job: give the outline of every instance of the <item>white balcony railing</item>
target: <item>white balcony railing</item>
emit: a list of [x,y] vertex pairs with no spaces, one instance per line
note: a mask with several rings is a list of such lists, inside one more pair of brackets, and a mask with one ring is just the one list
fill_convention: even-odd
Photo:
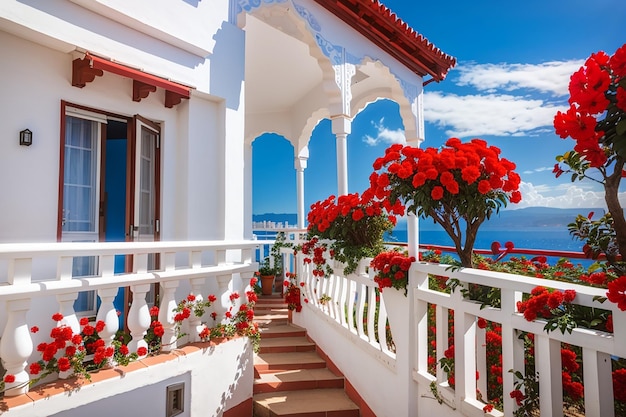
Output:
[[[519,336],[522,332],[534,334],[534,357],[539,383],[539,411],[542,416],[563,416],[568,407],[563,401],[561,349],[563,343],[582,349],[582,358],[585,416],[615,416],[613,399],[612,358],[626,358],[626,313],[607,301],[601,304],[594,299],[606,296],[607,290],[536,278],[467,268],[452,270],[445,265],[417,262],[411,268],[408,297],[394,289],[385,289],[379,301],[371,269],[344,276],[340,266],[330,278],[316,278],[311,273],[310,267],[298,256],[293,260],[300,280],[304,281],[303,296],[309,301],[303,305],[302,313],[293,315],[295,323],[304,327],[322,350],[326,352],[372,409],[377,416],[409,416],[436,413],[439,417],[448,416],[513,415],[518,406],[509,393],[514,390],[515,378],[510,369],[524,373],[525,351]],[[528,322],[517,310],[517,303],[536,286],[576,290],[575,304],[608,310],[613,314],[614,333],[580,328],[564,334],[558,330],[547,333],[541,321]],[[487,374],[486,331],[476,326],[480,317],[502,327],[502,413],[496,409],[487,413],[482,409],[489,400],[485,381]],[[484,308],[477,302],[463,297],[459,287],[450,294],[429,288],[429,274],[457,280],[461,286],[476,284],[501,289],[501,306]],[[454,389],[449,386],[446,373],[429,361],[433,339],[436,343],[435,361],[442,358],[450,343],[454,343]],[[392,336],[393,343],[388,343],[388,330]],[[455,315],[451,324],[449,314],[452,310]],[[483,376],[477,380],[477,372]]]
[[[196,242],[79,243],[0,244],[0,280],[0,302],[7,307],[0,311],[0,323],[4,328],[0,342],[0,357],[6,373],[15,376],[15,382],[5,384],[5,397],[27,393],[29,379],[28,364],[38,360],[38,352],[34,351],[39,335],[47,335],[54,324],[50,319],[51,314],[59,312],[64,316],[62,324],[70,326],[75,333],[79,333],[79,321],[73,305],[80,291],[95,291],[101,300],[95,317],[106,322],[106,328],[99,335],[110,343],[118,330],[118,313],[112,303],[120,287],[130,287],[133,302],[128,309],[126,318],[132,338],[129,348],[133,351],[147,343],[142,339],[151,322],[146,296],[153,284],[160,285],[160,307],[159,320],[166,330],[162,340],[163,351],[173,350],[177,345],[172,311],[180,299],[190,293],[207,295],[208,289],[217,296],[217,302],[212,307],[220,318],[230,306],[230,291],[244,292],[249,279],[259,266],[253,259],[254,250],[263,244],[253,241],[202,241]],[[74,260],[81,257],[91,257],[97,266],[97,273],[91,276],[72,277]],[[130,272],[114,273],[115,258],[124,255]],[[42,329],[38,335],[31,334],[30,328],[36,325]],[[195,341],[195,335],[188,339],[177,342]],[[151,271],[149,265],[160,265]]]

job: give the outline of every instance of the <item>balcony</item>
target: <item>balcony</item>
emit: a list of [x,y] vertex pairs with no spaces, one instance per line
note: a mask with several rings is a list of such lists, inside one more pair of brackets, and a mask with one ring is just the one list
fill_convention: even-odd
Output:
[[[250,415],[253,376],[251,344],[243,337],[217,346],[199,342],[193,331],[181,339],[174,338],[174,321],[168,313],[185,294],[216,294],[215,312],[222,315],[229,307],[229,296],[235,291],[242,293],[249,289],[248,279],[258,267],[255,251],[272,241],[213,242],[73,243],[0,245],[0,266],[5,283],[0,288],[3,327],[0,354],[6,372],[15,376],[15,382],[6,384],[3,402],[6,415],[110,415],[111,406],[134,412],[164,414],[166,389],[182,382],[183,415]],[[339,264],[330,278],[318,279],[311,274],[310,266],[288,248],[282,248],[283,261],[303,283],[303,310],[292,315],[293,323],[306,329],[307,334],[332,361],[376,416],[414,416],[435,413],[439,416],[513,416],[518,405],[508,394],[516,388],[511,369],[524,372],[525,349],[520,334],[534,334],[534,359],[538,373],[540,414],[550,416],[579,415],[565,405],[561,377],[561,345],[568,344],[581,348],[584,394],[584,416],[618,416],[613,405],[612,359],[625,357],[626,343],[625,313],[607,301],[600,307],[610,311],[616,324],[612,333],[576,327],[571,333],[545,332],[541,320],[529,322],[518,311],[516,302],[538,285],[547,286],[546,280],[474,269],[451,270],[442,264],[413,263],[406,297],[401,290],[386,289],[379,296],[371,269],[344,276]],[[125,317],[133,340],[139,344],[150,323],[148,295],[152,284],[158,284],[165,343],[161,354],[145,357],[127,366],[101,371],[88,383],[51,378],[29,388],[28,364],[38,359],[37,344],[50,333],[50,315],[61,311],[68,325],[75,326],[79,320],[73,305],[80,291],[96,291],[100,301],[96,315],[99,320],[118,316],[112,300],[120,287],[128,287],[133,296]],[[489,397],[488,378],[487,331],[478,324],[480,318],[501,327],[502,385],[502,410],[483,411]],[[453,278],[462,286],[477,284],[500,289],[500,307],[486,307],[464,297],[459,289],[448,294],[429,285],[429,276]],[[548,283],[553,289],[576,289],[575,304],[598,308],[597,297],[604,297],[607,290],[552,281]],[[72,277],[74,259],[91,257],[98,266],[95,276]],[[436,362],[446,354],[454,343],[454,383]],[[130,272],[114,273],[115,256],[132,259]],[[115,335],[117,320],[107,320],[108,332]],[[149,268],[156,254],[161,266],[157,269]],[[28,331],[34,324],[42,328],[36,335]],[[297,243],[297,232],[291,235]]]

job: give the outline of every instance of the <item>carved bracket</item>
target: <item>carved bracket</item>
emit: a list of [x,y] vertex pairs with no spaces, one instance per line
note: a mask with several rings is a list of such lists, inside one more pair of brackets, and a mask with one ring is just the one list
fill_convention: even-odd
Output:
[[72,86],[83,88],[88,83],[93,81],[96,76],[102,76],[104,72],[100,69],[96,69],[92,68],[91,64],[91,60],[87,57],[81,59],[79,58],[74,60],[72,64]]
[[155,92],[157,88],[156,86],[147,84],[137,80],[133,80],[133,89],[132,100],[138,102],[142,99],[147,97],[151,92]]
[[178,104],[183,100],[181,99],[188,99],[189,97],[167,90],[165,92],[165,107],[170,108]]

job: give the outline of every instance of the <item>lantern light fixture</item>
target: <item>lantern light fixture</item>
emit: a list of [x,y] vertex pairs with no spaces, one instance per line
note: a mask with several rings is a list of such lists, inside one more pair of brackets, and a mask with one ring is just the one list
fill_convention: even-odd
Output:
[[19,132],[19,141],[20,145],[24,146],[28,146],[32,145],[32,133],[29,129],[25,129]]

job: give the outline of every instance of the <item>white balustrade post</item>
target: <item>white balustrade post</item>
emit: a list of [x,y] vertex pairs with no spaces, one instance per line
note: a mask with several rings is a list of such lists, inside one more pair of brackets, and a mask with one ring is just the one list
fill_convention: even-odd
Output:
[[81,332],[79,321],[75,313],[74,307],[74,303],[78,296],[78,292],[71,292],[73,293],[58,294],[56,297],[59,304],[59,312],[63,315],[63,319],[57,323],[57,326],[65,325],[71,328],[73,333],[77,334]]
[[601,352],[588,348],[583,348],[583,364],[584,368],[583,375],[584,396],[585,404],[585,414],[591,416],[614,417],[615,413],[614,405],[611,356],[609,354]]
[[150,327],[151,319],[149,308],[146,302],[146,295],[150,289],[150,284],[141,284],[139,285],[134,285],[130,287],[133,295],[133,299],[132,304],[128,312],[127,324],[132,340],[129,342],[128,347],[130,352],[137,352],[141,347],[148,349],[148,345],[144,338],[148,328]]
[[5,383],[5,396],[14,396],[25,394],[28,390],[29,375],[25,369],[27,362],[33,351],[33,345],[29,328],[25,320],[26,314],[30,307],[31,303],[30,299],[7,300],[6,307],[8,316],[6,326],[0,341],[0,356],[3,366],[6,370],[6,375],[14,375],[15,379],[13,383]]
[[176,335],[174,318],[175,314],[174,311],[177,307],[177,303],[175,297],[175,291],[179,284],[179,281],[166,281],[161,283],[162,295],[158,318],[164,329],[164,333],[161,339],[162,341],[161,347],[162,351],[169,352],[177,347],[177,339],[178,335]]
[[540,411],[542,416],[553,417],[563,417],[563,410],[561,348],[560,342],[543,334],[535,334],[535,363],[536,369],[539,375],[539,391]]
[[[521,301],[522,293],[520,292],[507,289],[501,289],[501,307],[502,317],[507,318],[501,322],[502,330],[502,345],[503,393],[508,394],[514,390],[515,378],[513,374],[507,371],[511,369],[518,371],[524,374],[524,348],[523,343],[519,339],[510,319],[517,310],[516,305],[517,301]],[[510,413],[516,408],[516,401],[508,395],[503,395],[503,405],[505,412]]]
[[[202,323],[202,317],[197,317],[192,311],[189,321],[189,330],[190,328],[189,341],[192,342],[196,342],[200,341],[199,333],[203,331],[204,326]],[[190,280],[191,288],[192,292],[195,296],[196,302],[202,302],[204,299],[201,293],[201,289],[205,282],[205,278],[195,278]]]
[[[74,311],[73,305],[78,296],[78,293],[74,292],[73,293],[59,294],[56,297],[59,304],[59,312],[63,315],[63,319],[57,323],[57,327],[64,326],[71,328],[74,334],[79,334],[81,330],[79,321]],[[73,369],[64,371],[60,371],[58,375],[60,379],[66,379],[70,377],[74,374]]]
[[218,285],[217,303],[215,306],[215,312],[217,315],[217,320],[222,323],[226,323],[228,321],[225,317],[226,312],[230,309],[231,305],[230,296],[229,285],[233,275],[220,275],[216,277]]
[[119,321],[116,309],[115,308],[113,302],[118,292],[118,288],[103,288],[98,290],[98,296],[100,297],[101,303],[96,317],[96,321],[103,321],[105,325],[104,329],[98,333],[99,337],[104,340],[106,347],[110,346],[119,328]]

